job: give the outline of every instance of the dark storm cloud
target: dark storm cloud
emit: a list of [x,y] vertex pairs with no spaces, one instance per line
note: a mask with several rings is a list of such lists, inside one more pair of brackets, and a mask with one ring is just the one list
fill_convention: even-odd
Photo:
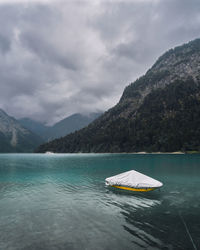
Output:
[[161,54],[170,48],[196,38],[200,36],[200,9],[199,0],[156,0],[104,1],[50,1],[46,0],[30,1],[21,0],[11,1],[0,1],[0,107],[16,117],[26,116],[51,123],[75,112],[91,112],[97,110],[105,110],[113,106],[119,99],[125,86],[144,73],[155,61]]

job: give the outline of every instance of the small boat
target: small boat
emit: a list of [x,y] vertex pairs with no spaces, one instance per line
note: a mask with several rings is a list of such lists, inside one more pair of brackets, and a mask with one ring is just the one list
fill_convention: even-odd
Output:
[[163,186],[163,183],[141,173],[134,170],[132,170],[107,178],[106,177],[105,183],[106,181],[106,185],[117,188],[126,190],[133,191],[146,192],[154,190]]
[[46,152],[45,153],[45,154],[52,155],[55,153],[48,151]]

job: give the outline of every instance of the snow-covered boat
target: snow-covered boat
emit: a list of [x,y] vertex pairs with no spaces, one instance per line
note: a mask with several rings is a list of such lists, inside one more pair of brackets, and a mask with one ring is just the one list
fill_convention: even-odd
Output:
[[163,183],[143,174],[138,172],[134,170],[132,170],[107,178],[106,177],[105,183],[106,181],[106,185],[121,189],[133,191],[136,191],[145,192],[154,190],[163,186]]

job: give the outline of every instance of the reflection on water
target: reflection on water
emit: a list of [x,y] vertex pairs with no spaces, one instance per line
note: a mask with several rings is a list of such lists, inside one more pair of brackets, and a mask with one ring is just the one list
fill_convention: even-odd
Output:
[[[196,246],[200,248],[200,220],[199,209],[200,205],[199,176],[199,170],[200,156],[146,155],[80,155],[12,155],[0,155],[0,249],[18,250],[25,249],[105,249],[181,249],[194,249],[186,228],[186,226]],[[156,178],[164,183],[164,187],[159,191],[143,193],[137,193],[106,187],[104,182],[105,178],[130,169],[134,169]]]

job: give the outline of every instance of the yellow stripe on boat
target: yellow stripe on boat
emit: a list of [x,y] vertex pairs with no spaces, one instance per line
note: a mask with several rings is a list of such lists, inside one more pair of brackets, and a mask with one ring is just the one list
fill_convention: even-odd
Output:
[[121,186],[112,185],[112,187],[113,187],[126,190],[133,191],[142,192],[146,192],[154,190],[156,188],[133,188],[129,187]]

